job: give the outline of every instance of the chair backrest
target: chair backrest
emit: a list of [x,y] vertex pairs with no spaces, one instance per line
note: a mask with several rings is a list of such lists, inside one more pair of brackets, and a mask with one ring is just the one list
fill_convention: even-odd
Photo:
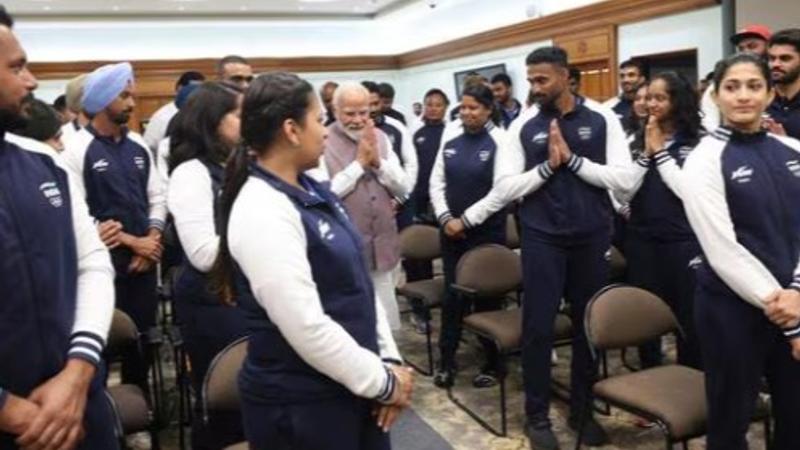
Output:
[[515,218],[513,214],[508,214],[506,224],[506,244],[510,249],[515,249],[519,248],[521,243],[520,238],[518,227]]
[[235,411],[240,409],[240,400],[237,379],[247,353],[248,337],[242,337],[230,344],[216,355],[210,365],[205,377],[202,389],[203,409],[204,419],[207,423],[210,411]]
[[601,351],[636,346],[673,331],[680,330],[677,320],[667,304],[651,292],[632,286],[618,284],[605,287],[593,297],[586,307],[584,322],[587,338],[591,347]]
[[120,356],[125,350],[139,344],[139,333],[135,323],[129,315],[119,309],[115,309],[112,317],[112,321],[107,341],[106,350],[106,355],[111,358]]
[[460,259],[456,268],[455,283],[459,286],[472,290],[477,297],[488,298],[502,296],[519,289],[522,283],[522,268],[520,256],[507,247],[495,244],[486,244],[477,247],[465,253]]
[[401,257],[405,259],[416,260],[432,260],[441,256],[441,247],[439,231],[436,227],[420,224],[413,224],[402,230],[399,235],[400,239]]

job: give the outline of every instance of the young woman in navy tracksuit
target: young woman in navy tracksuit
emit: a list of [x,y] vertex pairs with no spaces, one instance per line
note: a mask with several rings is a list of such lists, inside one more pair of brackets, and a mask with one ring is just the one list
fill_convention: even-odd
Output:
[[[687,220],[681,200],[664,181],[658,173],[657,164],[671,157],[680,167],[699,140],[701,127],[695,90],[689,81],[673,72],[665,72],[654,77],[647,88],[647,100],[650,120],[634,139],[635,153],[640,155],[633,169],[641,179],[635,188],[620,194],[629,205],[630,211],[626,229],[625,255],[628,262],[628,283],[648,290],[659,296],[671,306],[683,329],[685,338],[678,341],[678,363],[700,368],[700,358],[693,319],[694,275],[695,260],[700,253],[699,245]],[[642,367],[652,367],[661,364],[660,340],[639,347]],[[663,150],[656,159],[649,158],[657,150]]]
[[[468,251],[480,245],[490,243],[505,244],[506,216],[503,209],[476,227],[463,217],[463,212],[487,195],[501,175],[496,166],[497,153],[504,151],[505,135],[502,129],[494,125],[491,118],[495,111],[492,90],[482,85],[466,87],[463,93],[461,107],[462,132],[445,138],[436,158],[430,181],[430,197],[437,217],[442,226],[441,233],[443,263],[446,291],[441,317],[440,352],[440,365],[433,382],[440,387],[452,386],[455,374],[455,356],[461,332],[461,321],[466,309],[466,302],[450,289],[450,285],[455,282],[455,272],[459,259]],[[477,387],[487,387],[495,384],[498,373],[496,349],[490,342],[483,342],[487,355],[487,361],[472,383]],[[500,309],[500,298],[493,302],[482,301],[474,306],[479,310]]]
[[244,317],[239,309],[223,304],[222,299],[208,290],[208,274],[217,256],[219,243],[216,200],[222,187],[224,164],[228,156],[239,140],[239,120],[242,94],[229,86],[210,82],[199,87],[182,109],[171,140],[168,206],[172,214],[183,255],[180,271],[174,286],[174,300],[191,364],[193,385],[197,399],[192,434],[192,449],[217,449],[240,442],[243,438],[240,414],[215,412],[205,427],[200,411],[202,383],[211,362],[217,353],[246,332]]
[[243,309],[250,333],[248,354],[239,376],[244,431],[252,449],[289,449],[389,449],[388,429],[401,408],[409,404],[412,379],[411,369],[403,368],[383,310],[376,300],[358,233],[335,194],[303,173],[318,165],[326,136],[322,110],[310,84],[292,74],[274,73],[258,77],[251,85],[243,101],[241,135],[245,145],[237,149],[226,167],[226,180],[221,199],[220,251],[214,271],[218,292],[229,292],[233,288],[235,302]]
[[418,177],[413,193],[415,209],[416,220],[422,220],[429,215],[430,208],[429,182],[430,178],[445,128],[444,118],[449,104],[449,100],[446,94],[438,89],[431,89],[424,96],[424,125],[414,133],[413,140],[417,154],[418,166]]
[[739,450],[747,448],[746,434],[761,386],[762,376],[766,377],[775,425],[774,450],[800,449],[800,416],[796,411],[800,401],[800,291],[800,208],[795,207],[800,195],[800,141],[766,133],[762,129],[762,116],[772,93],[768,68],[761,60],[749,55],[737,55],[717,64],[713,92],[724,118],[724,125],[703,139],[687,160],[682,171],[671,160],[661,165],[660,171],[665,180],[677,186],[691,224],[703,249],[705,260],[698,269],[695,314],[706,377],[706,392],[708,403],[708,426],[707,447],[711,450]]

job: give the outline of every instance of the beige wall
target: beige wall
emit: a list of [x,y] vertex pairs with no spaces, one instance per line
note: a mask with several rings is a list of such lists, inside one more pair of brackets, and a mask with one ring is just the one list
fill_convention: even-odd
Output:
[[753,23],[761,23],[768,26],[774,31],[786,28],[800,28],[800,0],[736,0],[736,14],[737,28],[741,28],[743,25]]

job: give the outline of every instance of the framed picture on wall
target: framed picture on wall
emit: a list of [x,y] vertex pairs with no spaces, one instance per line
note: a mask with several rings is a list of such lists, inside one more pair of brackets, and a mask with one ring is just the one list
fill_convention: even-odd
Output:
[[455,84],[456,88],[456,98],[461,99],[461,94],[463,90],[464,82],[467,76],[476,74],[485,78],[491,80],[494,75],[502,73],[506,73],[506,64],[497,64],[495,65],[487,66],[460,71],[454,73]]

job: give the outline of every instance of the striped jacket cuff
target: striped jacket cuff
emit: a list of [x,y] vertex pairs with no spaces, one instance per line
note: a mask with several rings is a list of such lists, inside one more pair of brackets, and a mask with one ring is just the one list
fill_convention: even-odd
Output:
[[783,329],[783,332],[784,336],[790,340],[800,338],[800,326],[796,326],[798,327],[787,329]]
[[649,157],[642,155],[636,160],[636,164],[644,168],[649,168],[650,163],[651,159]]
[[382,358],[383,362],[390,365],[401,366],[403,365],[403,361],[393,358]]
[[583,164],[583,158],[578,156],[573,153],[567,162],[568,167],[572,172],[577,173],[579,172]]
[[385,371],[387,376],[386,381],[383,388],[375,399],[381,403],[388,403],[391,399],[394,393],[396,387],[397,381],[396,377],[393,371],[387,366],[385,366]]
[[474,227],[475,225],[470,222],[467,217],[466,214],[462,214],[462,215],[460,218],[465,228],[466,229],[470,229]]
[[0,410],[2,410],[8,398],[8,391],[4,390],[5,389],[0,388]]
[[68,352],[68,358],[73,358],[82,359],[96,366],[100,364],[104,347],[104,342],[101,337],[89,332],[78,332],[73,334],[70,340],[70,348]]
[[539,164],[537,170],[539,174],[543,180],[547,180],[550,176],[552,176],[554,172],[547,161],[544,162]]
[[438,222],[443,226],[450,220],[454,218],[448,210],[437,217]]
[[672,158],[669,153],[665,151],[660,151],[662,152],[657,153],[654,159],[655,159],[657,165],[659,166],[663,164],[672,159]]
[[160,231],[163,231],[165,227],[165,221],[157,218],[150,218],[149,222],[149,226],[150,228],[154,228]]
[[790,286],[791,289],[796,289],[794,290],[800,291],[800,274],[796,274]]
[[398,207],[401,207],[405,205],[405,203],[407,203],[410,198],[410,196],[406,196],[402,197],[398,196],[394,196],[393,198],[397,203]]

